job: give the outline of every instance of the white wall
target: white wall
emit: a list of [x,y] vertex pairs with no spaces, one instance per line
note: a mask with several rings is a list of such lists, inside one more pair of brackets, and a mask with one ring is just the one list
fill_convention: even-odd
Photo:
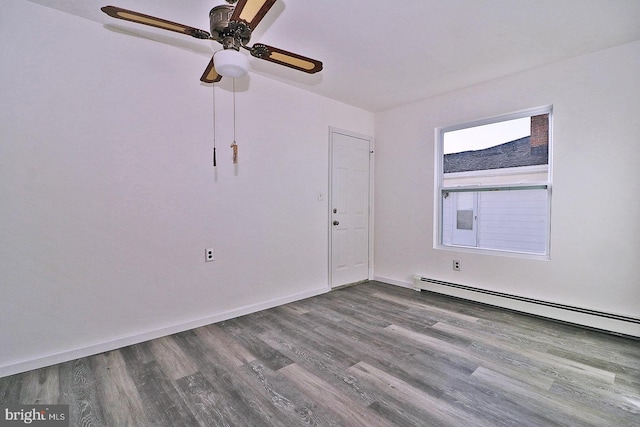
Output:
[[[95,23],[26,2],[4,3],[0,23],[0,104],[0,284],[0,376],[112,348],[328,290],[328,139],[329,125],[372,136],[374,129],[374,115],[253,74],[237,84],[237,138],[240,162],[237,169],[232,165],[229,145],[232,139],[230,82],[225,83],[216,91],[218,120],[218,169],[211,168],[212,132],[212,90],[197,81],[210,58],[196,49],[182,48],[116,32]],[[204,248],[215,248],[215,262],[204,263]],[[317,191],[324,193],[324,201],[317,201]]]
[[[640,43],[636,42],[521,73],[376,114],[375,273],[377,277],[399,284],[409,285],[414,274],[436,279],[532,298],[640,318],[640,141]],[[434,249],[434,129],[549,104],[553,104],[553,184],[551,230],[551,261],[546,261]],[[461,272],[452,270],[452,259],[461,259]]]

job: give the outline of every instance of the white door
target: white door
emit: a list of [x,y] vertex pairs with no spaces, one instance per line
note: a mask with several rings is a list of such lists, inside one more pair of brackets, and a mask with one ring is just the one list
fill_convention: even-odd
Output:
[[475,247],[477,246],[477,207],[478,205],[476,192],[453,192],[452,209],[453,209],[452,222],[452,244],[457,245]]
[[331,135],[331,185],[330,208],[330,282],[332,287],[358,282],[369,278],[370,186],[370,139],[355,136],[332,130]]

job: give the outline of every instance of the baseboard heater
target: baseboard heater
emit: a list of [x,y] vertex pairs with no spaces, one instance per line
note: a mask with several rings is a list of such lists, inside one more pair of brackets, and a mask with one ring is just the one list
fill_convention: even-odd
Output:
[[416,275],[413,282],[414,289],[429,291],[495,306],[547,318],[607,332],[636,338],[640,338],[640,319],[627,316],[609,313],[514,295],[428,278]]

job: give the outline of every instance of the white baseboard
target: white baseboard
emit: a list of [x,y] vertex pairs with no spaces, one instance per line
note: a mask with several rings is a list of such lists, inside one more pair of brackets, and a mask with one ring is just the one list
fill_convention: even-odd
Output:
[[415,285],[411,282],[406,282],[380,276],[374,276],[373,280],[401,287],[413,289]]
[[243,307],[182,323],[151,330],[136,334],[122,337],[112,340],[89,345],[66,351],[56,353],[41,355],[28,359],[5,364],[0,366],[0,377],[3,377],[44,367],[121,348],[131,345],[166,336],[245,315],[323,294],[329,291],[329,287],[323,287],[314,290]]

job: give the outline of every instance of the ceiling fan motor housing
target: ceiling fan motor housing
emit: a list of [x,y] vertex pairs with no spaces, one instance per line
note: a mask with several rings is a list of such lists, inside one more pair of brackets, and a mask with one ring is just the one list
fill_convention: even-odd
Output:
[[209,13],[211,37],[222,44],[225,50],[231,48],[237,50],[242,46],[245,46],[250,42],[251,30],[244,22],[234,21],[230,19],[233,14],[235,7],[230,5],[221,5],[213,8]]

